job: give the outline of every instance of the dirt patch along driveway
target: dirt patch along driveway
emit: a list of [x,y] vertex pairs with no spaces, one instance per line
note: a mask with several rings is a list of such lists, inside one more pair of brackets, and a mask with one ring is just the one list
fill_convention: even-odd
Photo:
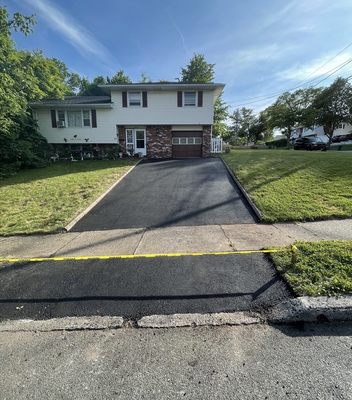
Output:
[[75,232],[114,229],[141,228],[150,228],[171,226],[210,225],[224,224],[251,223],[255,222],[251,209],[244,201],[238,189],[233,182],[220,159],[173,160],[141,163],[125,178],[83,218],[70,230]]

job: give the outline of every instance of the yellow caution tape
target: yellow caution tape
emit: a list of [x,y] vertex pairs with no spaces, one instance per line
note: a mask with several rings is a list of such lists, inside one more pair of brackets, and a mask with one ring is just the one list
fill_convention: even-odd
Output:
[[216,256],[227,255],[253,254],[260,253],[275,253],[285,251],[287,250],[283,248],[284,249],[275,249],[253,250],[226,251],[212,252],[191,252],[169,253],[136,254],[119,255],[99,256],[89,256],[45,257],[21,258],[12,258],[0,257],[0,263],[15,263],[36,262],[59,261],[76,261],[99,260],[129,259],[147,258],[168,257],[175,257],[198,256],[207,256],[212,255]]

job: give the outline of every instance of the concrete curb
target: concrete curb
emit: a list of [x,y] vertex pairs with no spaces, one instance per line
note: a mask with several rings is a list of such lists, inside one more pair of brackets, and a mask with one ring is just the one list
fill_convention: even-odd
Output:
[[64,227],[64,230],[68,232],[76,225],[79,220],[80,220],[98,204],[104,197],[122,181],[134,168],[142,162],[142,160],[140,160],[134,165],[126,172],[115,182],[101,195],[83,211],[68,224]]
[[267,322],[272,323],[310,322],[321,322],[344,321],[352,321],[352,296],[330,297],[320,296],[322,297],[312,297],[304,296],[285,301],[277,305],[270,310],[267,316]]
[[140,328],[165,328],[205,326],[237,325],[244,325],[257,324],[262,322],[260,318],[241,312],[237,312],[233,313],[229,313],[191,314],[156,315],[146,316],[137,321],[137,326]]
[[122,327],[124,323],[124,319],[121,317],[114,317],[106,316],[102,317],[98,316],[92,317],[73,317],[57,318],[45,320],[31,320],[27,319],[17,320],[10,320],[0,323],[0,332],[14,332],[33,331],[42,332],[59,331],[90,330],[116,329]]
[[261,212],[257,207],[248,194],[242,185],[232,171],[228,165],[223,159],[221,156],[220,158],[232,179],[239,189],[241,193],[246,200],[249,204],[256,216],[259,221],[261,221],[263,217]]

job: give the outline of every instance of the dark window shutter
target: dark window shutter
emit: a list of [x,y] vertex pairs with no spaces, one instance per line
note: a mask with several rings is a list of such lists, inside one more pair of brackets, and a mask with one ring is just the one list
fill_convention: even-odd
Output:
[[92,124],[92,128],[97,128],[97,119],[96,110],[94,109],[91,110]]
[[182,91],[178,91],[177,94],[177,105],[178,107],[182,107]]
[[56,112],[56,110],[51,110],[51,120],[52,126],[53,128],[57,128]]
[[144,107],[148,107],[147,92],[148,91],[143,91],[142,94],[142,106]]
[[122,92],[122,107],[127,107],[127,92]]
[[198,91],[198,107],[203,107],[203,91]]

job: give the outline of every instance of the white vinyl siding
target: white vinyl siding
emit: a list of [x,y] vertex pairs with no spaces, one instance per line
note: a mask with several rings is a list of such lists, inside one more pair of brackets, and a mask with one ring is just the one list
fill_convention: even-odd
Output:
[[127,107],[123,107],[121,91],[117,90],[113,90],[111,94],[111,99],[113,106],[111,112],[116,122],[114,124],[135,126],[139,125],[143,126],[148,125],[169,125],[186,127],[186,130],[192,131],[191,126],[198,126],[200,130],[204,129],[202,125],[211,125],[213,122],[214,96],[213,91],[203,91],[203,107],[190,106],[186,107],[177,107],[177,91],[172,90],[166,91],[148,91],[148,108],[138,107],[129,107],[127,98]]
[[184,94],[184,106],[196,106],[196,92],[194,91],[185,91]]

